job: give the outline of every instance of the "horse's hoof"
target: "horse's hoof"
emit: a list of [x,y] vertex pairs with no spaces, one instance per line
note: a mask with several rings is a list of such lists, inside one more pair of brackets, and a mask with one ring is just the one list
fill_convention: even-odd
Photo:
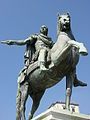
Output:
[[88,86],[86,85],[88,84],[81,81],[78,80],[74,81],[74,87],[78,87],[79,86],[83,87]]

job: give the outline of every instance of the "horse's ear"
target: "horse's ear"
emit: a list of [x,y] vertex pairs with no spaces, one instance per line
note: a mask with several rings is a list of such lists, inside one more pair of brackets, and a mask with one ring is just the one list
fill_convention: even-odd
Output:
[[61,17],[59,13],[58,12],[57,15],[58,21]]
[[70,13],[68,11],[67,14],[69,17],[70,19]]
[[68,15],[70,16],[70,13],[68,11],[67,14]]
[[59,15],[59,13],[57,13],[57,18]]

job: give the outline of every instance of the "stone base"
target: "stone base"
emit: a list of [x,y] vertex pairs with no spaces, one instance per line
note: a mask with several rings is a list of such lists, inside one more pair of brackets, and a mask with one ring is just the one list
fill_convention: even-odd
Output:
[[[57,103],[53,105],[47,110],[36,117],[31,120],[90,120],[90,115],[88,115],[82,114],[77,111],[75,112],[66,110],[61,108],[61,106],[64,104],[58,103]],[[75,109],[75,105],[74,103],[74,107]],[[76,106],[77,108],[77,105]]]

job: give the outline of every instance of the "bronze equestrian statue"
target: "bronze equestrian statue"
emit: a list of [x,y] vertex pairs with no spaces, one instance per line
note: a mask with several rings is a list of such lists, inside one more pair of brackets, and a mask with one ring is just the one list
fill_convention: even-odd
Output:
[[82,82],[77,79],[76,70],[76,66],[79,60],[79,58],[80,54],[84,56],[86,56],[88,53],[83,43],[80,43],[76,41],[72,33],[70,23],[71,21],[70,16],[67,12],[66,14],[60,15],[58,15],[57,35],[58,35],[56,43],[53,43],[52,39],[49,37],[48,36],[48,28],[44,25],[42,26],[40,30],[40,34],[31,35],[30,37],[24,40],[19,40],[17,41],[13,40],[1,41],[1,43],[11,45],[26,45],[26,49],[24,58],[25,58],[24,64],[25,62],[25,66],[20,72],[18,78],[18,88],[16,102],[16,120],[25,120],[25,106],[28,96],[32,97],[33,103],[29,116],[28,120],[32,120],[31,119],[33,116],[39,105],[41,99],[46,89],[47,89],[53,86],[59,82],[64,78],[62,77],[66,77],[66,94],[65,109],[70,110],[70,100],[72,92],[72,87],[83,86],[87,86],[87,84]]

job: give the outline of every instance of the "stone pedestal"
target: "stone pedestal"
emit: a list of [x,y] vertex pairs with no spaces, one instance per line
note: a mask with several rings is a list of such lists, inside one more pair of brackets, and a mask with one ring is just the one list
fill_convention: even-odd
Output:
[[90,115],[87,115],[79,113],[79,108],[78,104],[71,104],[70,106],[70,110],[71,111],[65,110],[65,104],[62,102],[58,102],[54,104],[52,104],[50,108],[47,109],[49,110],[47,110],[31,120],[90,120]]

